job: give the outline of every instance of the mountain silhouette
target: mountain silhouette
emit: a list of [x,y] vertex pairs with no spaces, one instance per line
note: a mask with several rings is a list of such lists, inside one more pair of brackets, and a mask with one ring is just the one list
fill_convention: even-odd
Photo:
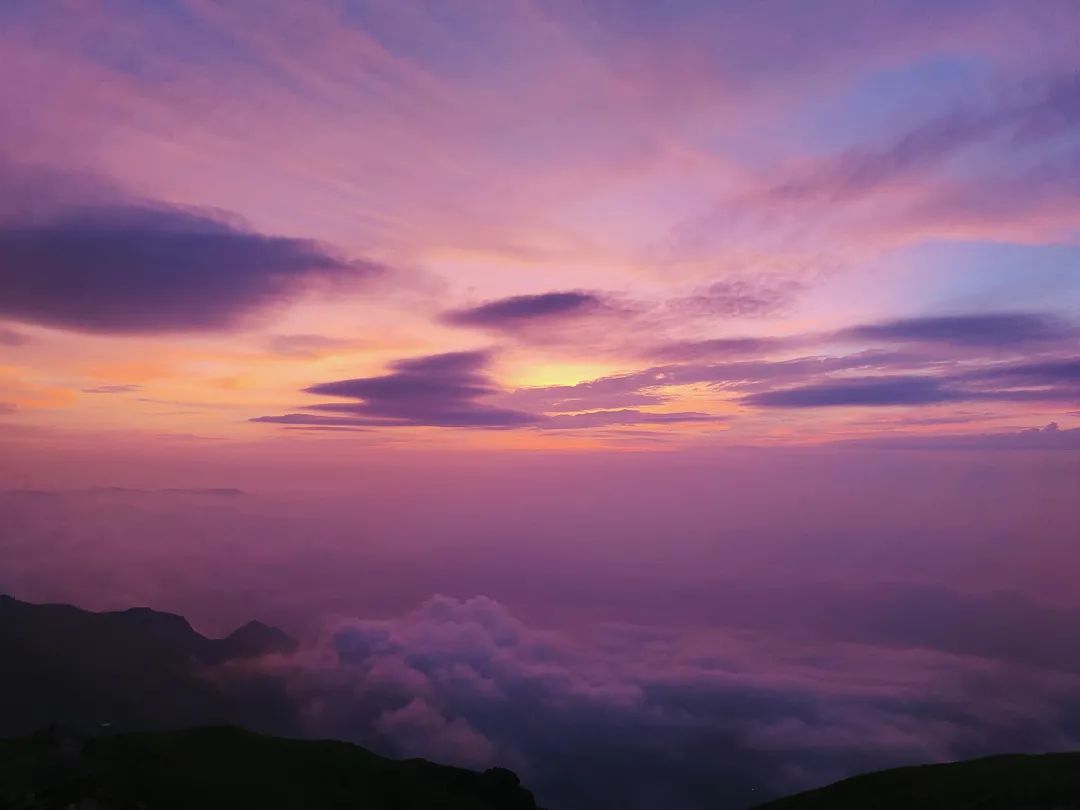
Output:
[[105,723],[118,730],[159,730],[196,725],[233,723],[268,731],[291,731],[293,709],[276,683],[255,676],[227,685],[201,675],[206,668],[235,660],[291,651],[297,643],[282,631],[253,621],[223,639],[210,639],[196,632],[182,616],[143,608],[97,613],[66,605],[25,603],[7,596],[0,597],[0,736],[23,736],[55,723],[77,729],[93,729]]
[[80,739],[54,730],[17,740],[0,741],[0,810],[256,810],[346,810],[538,810],[531,793],[520,786],[514,773],[496,768],[480,773],[418,760],[391,760],[345,742],[283,739],[253,733],[234,727],[204,727],[179,731],[109,735]]
[[926,810],[1080,810],[1080,753],[1055,753],[1055,754],[995,756],[953,763],[898,768],[857,776],[817,789],[760,805],[756,810]]

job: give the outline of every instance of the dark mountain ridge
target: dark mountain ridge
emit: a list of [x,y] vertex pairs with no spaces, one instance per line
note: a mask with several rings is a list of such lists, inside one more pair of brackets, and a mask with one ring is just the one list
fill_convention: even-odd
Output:
[[121,730],[155,730],[203,724],[235,723],[278,732],[291,731],[290,705],[270,681],[251,678],[236,690],[201,676],[204,669],[230,661],[292,651],[298,644],[284,632],[253,621],[223,639],[208,638],[196,632],[182,616],[144,608],[95,613],[68,605],[27,603],[4,595],[0,598],[0,722],[0,736],[24,736],[56,722],[74,728],[93,728],[105,722]]
[[0,810],[278,810],[534,810],[538,805],[512,772],[496,768],[480,773],[419,760],[391,760],[345,742],[281,739],[226,726],[167,732],[106,735],[80,738],[53,730],[17,740],[0,741]]
[[959,762],[898,768],[856,776],[827,786],[763,804],[754,810],[918,810],[1080,810],[1080,753],[1053,753],[1032,755],[1001,755]]
[[0,595],[0,737],[18,737],[0,741],[0,810],[177,810],[365,808],[385,810],[536,810],[535,801],[510,771],[495,768],[483,774],[419,760],[394,761],[345,742],[286,739],[244,730],[239,726],[291,736],[300,728],[281,683],[252,674],[224,679],[205,677],[209,669],[228,662],[294,650],[298,643],[279,629],[253,620],[220,640],[197,633],[182,616],[143,608],[95,613],[68,605],[32,604]]

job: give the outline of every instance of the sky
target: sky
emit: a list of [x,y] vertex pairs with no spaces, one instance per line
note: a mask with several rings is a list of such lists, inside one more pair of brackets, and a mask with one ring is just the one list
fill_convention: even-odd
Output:
[[[1073,583],[1080,519],[1080,9],[1074,0],[719,0],[309,0],[160,0],[8,0],[0,5],[0,591],[99,609],[145,604],[182,613],[205,632],[222,633],[256,615],[307,639],[306,658],[279,665],[319,705],[358,699],[332,723],[312,708],[312,727],[401,754],[515,766],[553,810],[610,807],[726,808],[870,767],[991,752],[1080,746],[1079,666],[1065,630],[1080,609]],[[612,779],[646,760],[654,772],[613,799]],[[543,723],[522,706],[548,705]]]

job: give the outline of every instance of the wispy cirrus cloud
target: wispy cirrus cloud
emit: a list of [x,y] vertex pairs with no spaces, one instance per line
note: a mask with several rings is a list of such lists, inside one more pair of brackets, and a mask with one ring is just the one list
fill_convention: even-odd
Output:
[[99,394],[121,394],[137,392],[142,390],[142,386],[137,384],[108,384],[82,389],[82,393]]
[[30,337],[20,332],[6,328],[0,327],[0,346],[6,346],[15,347],[27,345],[31,342]]
[[843,147],[799,156],[796,152],[767,167],[702,213],[688,218],[671,228],[671,250],[696,256],[719,252],[755,254],[755,246],[768,242],[792,255],[853,269],[857,261],[929,239],[1012,240],[1023,242],[1074,241],[1080,148],[1075,136],[1080,114],[1080,82],[1068,64],[1056,64],[1034,71],[1028,65],[969,82],[967,92],[915,125],[891,134],[869,135]]
[[1075,73],[1063,73],[1026,81],[1020,87],[1000,93],[1006,97],[972,103],[922,123],[899,136],[892,144],[881,148],[856,148],[827,159],[808,171],[805,177],[784,182],[769,192],[773,197],[809,201],[825,199],[835,201],[867,194],[888,183],[911,178],[938,168],[961,152],[988,144],[1007,149],[1027,148],[1070,133],[1080,121],[1080,80]]
[[687,423],[715,423],[723,421],[724,417],[701,412],[648,412],[637,409],[604,409],[575,413],[564,413],[548,417],[541,425],[546,429],[576,429],[625,425],[671,425]]
[[300,333],[302,334],[284,334],[272,336],[268,342],[268,348],[276,354],[289,357],[305,358],[316,357],[323,353],[347,348],[352,344],[347,340],[316,334]]
[[763,355],[799,345],[803,340],[798,339],[767,337],[731,337],[667,343],[652,348],[650,354],[657,359],[675,361],[689,361]]
[[791,307],[799,293],[805,289],[804,283],[795,279],[776,279],[767,277],[749,279],[719,280],[698,289],[685,296],[677,297],[668,302],[667,307],[681,317],[734,318],[758,318],[780,314]]
[[[507,297],[444,313],[440,320],[453,326],[477,328],[507,336],[528,344],[578,346],[587,342],[595,352],[614,354],[640,354],[650,352],[653,347],[644,341],[646,337],[684,329],[689,325],[757,319],[776,315],[788,309],[806,285],[794,279],[748,278],[718,280],[683,291],[665,300],[636,299],[623,294],[598,291],[560,291]],[[733,342],[727,345],[732,353],[747,353],[751,347],[747,338],[740,346]],[[680,354],[680,346],[691,352],[689,342],[671,346],[671,354]]]

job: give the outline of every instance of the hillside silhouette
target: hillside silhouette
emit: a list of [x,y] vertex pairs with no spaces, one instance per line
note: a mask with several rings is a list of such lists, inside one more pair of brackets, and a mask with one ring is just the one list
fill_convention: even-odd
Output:
[[199,635],[182,616],[143,608],[97,613],[67,605],[31,604],[0,595],[0,660],[4,661],[0,697],[0,737],[27,735],[55,723],[77,729],[93,729],[105,723],[118,730],[162,730],[196,725],[235,724],[278,733],[293,731],[292,707],[275,683],[253,676],[232,686],[202,676],[207,668],[230,661],[293,650],[297,643],[281,630],[252,621],[221,640]]
[[825,787],[759,805],[757,810],[1080,810],[1080,753],[1055,753],[1036,755],[1004,755],[951,763],[898,768],[856,776]]
[[81,739],[55,729],[17,740],[0,741],[0,810],[246,810],[332,810],[348,808],[371,810],[538,810],[531,793],[520,786],[513,772],[497,768],[480,773],[419,760],[391,760],[345,742],[283,739],[254,733],[234,727],[201,727],[182,731],[109,735]]

